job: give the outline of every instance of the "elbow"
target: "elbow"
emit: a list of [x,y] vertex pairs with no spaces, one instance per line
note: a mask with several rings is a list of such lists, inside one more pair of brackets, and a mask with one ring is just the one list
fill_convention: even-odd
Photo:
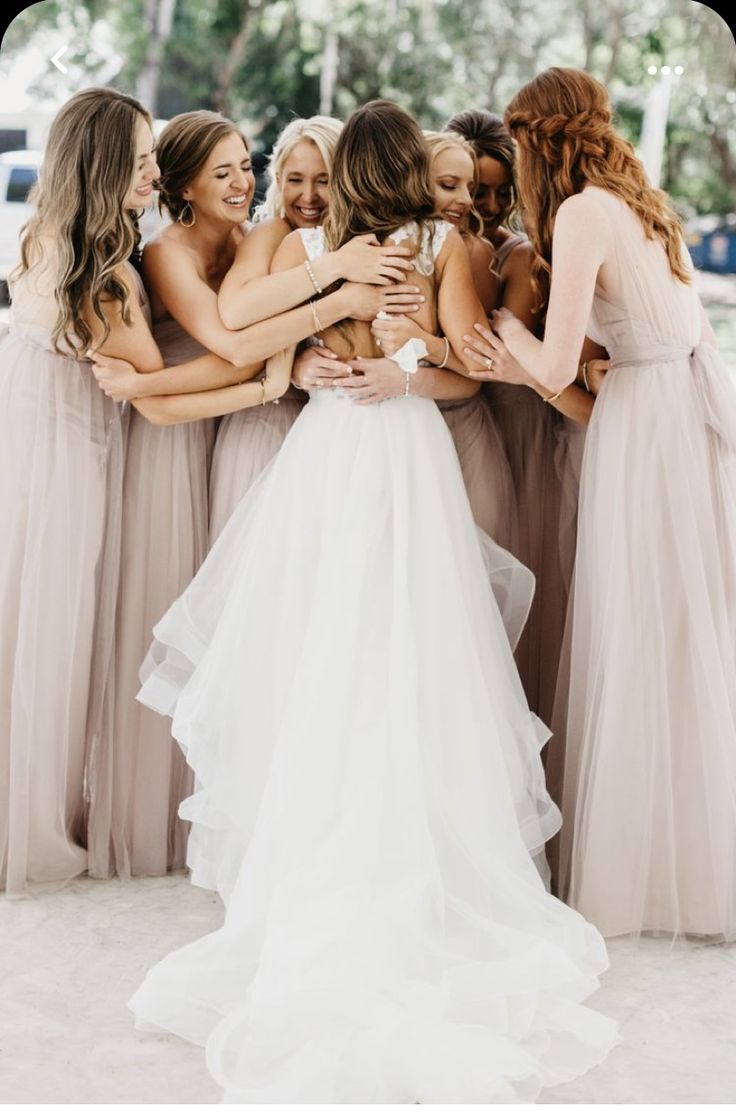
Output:
[[482,386],[481,382],[462,376],[461,379],[461,391],[459,395],[460,398],[471,398],[477,395],[481,390]]
[[560,365],[539,367],[535,378],[540,384],[554,394],[563,391],[574,383],[577,376],[578,366],[576,362],[574,365],[564,366]]
[[234,308],[228,301],[222,301],[218,300],[218,312],[223,325],[227,329],[233,331],[237,330],[243,326],[243,322],[239,320]]
[[174,424],[175,420],[173,416],[168,410],[166,403],[166,397],[149,397],[144,399],[132,400],[133,404],[140,414],[151,424],[158,427],[168,426]]

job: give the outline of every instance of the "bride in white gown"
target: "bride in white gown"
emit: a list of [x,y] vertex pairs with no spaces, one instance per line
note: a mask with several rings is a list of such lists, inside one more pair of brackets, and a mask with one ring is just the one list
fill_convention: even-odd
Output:
[[[196,775],[198,790],[181,808],[194,822],[190,859],[195,879],[220,889],[227,907],[222,928],[167,956],[151,970],[130,1003],[140,1028],[166,1030],[206,1047],[208,1067],[230,1102],[495,1102],[533,1099],[541,1088],[570,1080],[602,1060],[615,1041],[615,1024],[582,1005],[608,963],[598,931],[547,893],[532,858],[559,825],[559,814],[546,793],[539,751],[548,733],[527,708],[501,615],[519,633],[518,584],[529,584],[524,570],[475,528],[452,440],[435,402],[411,395],[412,350],[399,352],[409,396],[361,407],[335,391],[315,391],[274,459],[239,505],[194,581],[157,626],[140,700],[173,717],[173,729]],[[416,280],[428,299],[417,317],[432,331],[439,325],[455,349],[480,312],[462,239],[446,223],[432,219],[424,140],[412,117],[388,102],[371,102],[348,119],[336,150],[330,214],[326,227],[287,236],[274,262],[278,269],[294,267],[359,232],[406,241],[415,248]],[[348,323],[320,334],[338,355],[372,352],[368,325]]]

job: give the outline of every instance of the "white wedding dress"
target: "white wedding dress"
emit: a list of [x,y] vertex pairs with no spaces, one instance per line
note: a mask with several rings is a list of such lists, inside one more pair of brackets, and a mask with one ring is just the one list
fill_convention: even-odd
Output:
[[[194,823],[188,854],[195,882],[218,888],[228,907],[222,928],[167,956],[151,970],[130,1003],[140,1028],[165,1030],[206,1047],[208,1067],[230,1102],[486,1102],[532,1100],[541,1088],[570,1080],[602,1060],[616,1040],[614,1023],[582,1005],[607,966],[606,948],[594,927],[548,894],[532,859],[560,822],[546,791],[538,752],[548,733],[527,708],[501,615],[517,634],[529,601],[527,572],[475,528],[449,431],[434,402],[410,396],[360,408],[336,392],[316,392],[287,435],[281,450],[237,508],[197,576],[157,626],[140,699],[173,717],[173,730],[195,772],[198,790],[181,809]],[[324,249],[320,229],[303,238],[311,255]]]

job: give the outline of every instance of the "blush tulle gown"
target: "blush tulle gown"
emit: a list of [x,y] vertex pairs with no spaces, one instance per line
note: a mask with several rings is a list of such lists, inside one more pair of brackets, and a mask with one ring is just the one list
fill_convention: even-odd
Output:
[[730,375],[716,349],[702,339],[703,314],[694,286],[673,278],[660,242],[647,240],[639,221],[621,200],[597,188],[591,192],[614,233],[618,271],[611,289],[596,289],[588,332],[610,352],[612,361],[586,434],[582,471],[572,615],[569,694],[563,718],[567,723],[561,844],[562,894],[606,935],[651,932],[736,937],[736,396]]

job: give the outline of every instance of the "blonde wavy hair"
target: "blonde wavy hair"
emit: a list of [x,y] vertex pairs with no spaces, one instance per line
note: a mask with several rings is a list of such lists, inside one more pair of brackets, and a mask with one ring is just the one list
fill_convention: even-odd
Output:
[[[445,151],[449,149],[459,149],[466,153],[470,158],[473,168],[474,179],[476,184],[478,180],[478,162],[475,150],[472,144],[460,134],[448,131],[443,132],[424,131],[424,138],[428,148],[430,157],[430,171],[436,159]],[[472,205],[468,215],[467,227],[460,230],[462,234],[468,234],[482,237],[483,229],[483,221],[476,209]]]
[[306,140],[314,144],[323,159],[328,175],[330,177],[335,148],[343,126],[341,121],[325,115],[316,115],[309,118],[296,118],[286,125],[277,138],[270,157],[268,167],[271,180],[264,199],[254,212],[254,221],[258,222],[273,218],[283,217],[281,180],[284,164],[296,146],[301,142]]
[[135,168],[137,120],[142,117],[151,125],[151,117],[137,99],[110,88],[91,88],[74,95],[59,111],[50,128],[39,179],[29,198],[35,210],[21,232],[20,263],[11,277],[11,284],[48,257],[41,240],[53,241],[55,252],[53,286],[58,315],[51,335],[55,350],[62,353],[61,343],[79,356],[88,350],[93,336],[84,316],[88,305],[102,326],[105,339],[110,329],[100,303],[110,300],[120,302],[124,323],[131,324],[128,290],[116,274],[122,264],[138,256],[140,237],[136,213],[123,209],[123,202],[129,190]]
[[157,141],[156,155],[160,173],[157,185],[159,189],[159,211],[165,209],[173,221],[178,220],[188,203],[181,195],[203,167],[217,143],[231,134],[238,135],[243,141],[246,151],[251,152],[247,137],[233,122],[220,114],[209,110],[197,110],[176,115],[165,126]]
[[606,88],[588,73],[574,69],[553,67],[541,73],[519,91],[506,108],[504,120],[519,149],[517,180],[522,206],[529,220],[529,234],[535,253],[532,276],[537,293],[545,300],[549,282],[553,228],[557,212],[564,199],[580,192],[587,183],[619,196],[639,217],[648,239],[658,239],[666,251],[672,274],[683,282],[691,281],[683,260],[681,223],[665,192],[651,187],[642,164],[631,145],[613,128],[612,110]]

